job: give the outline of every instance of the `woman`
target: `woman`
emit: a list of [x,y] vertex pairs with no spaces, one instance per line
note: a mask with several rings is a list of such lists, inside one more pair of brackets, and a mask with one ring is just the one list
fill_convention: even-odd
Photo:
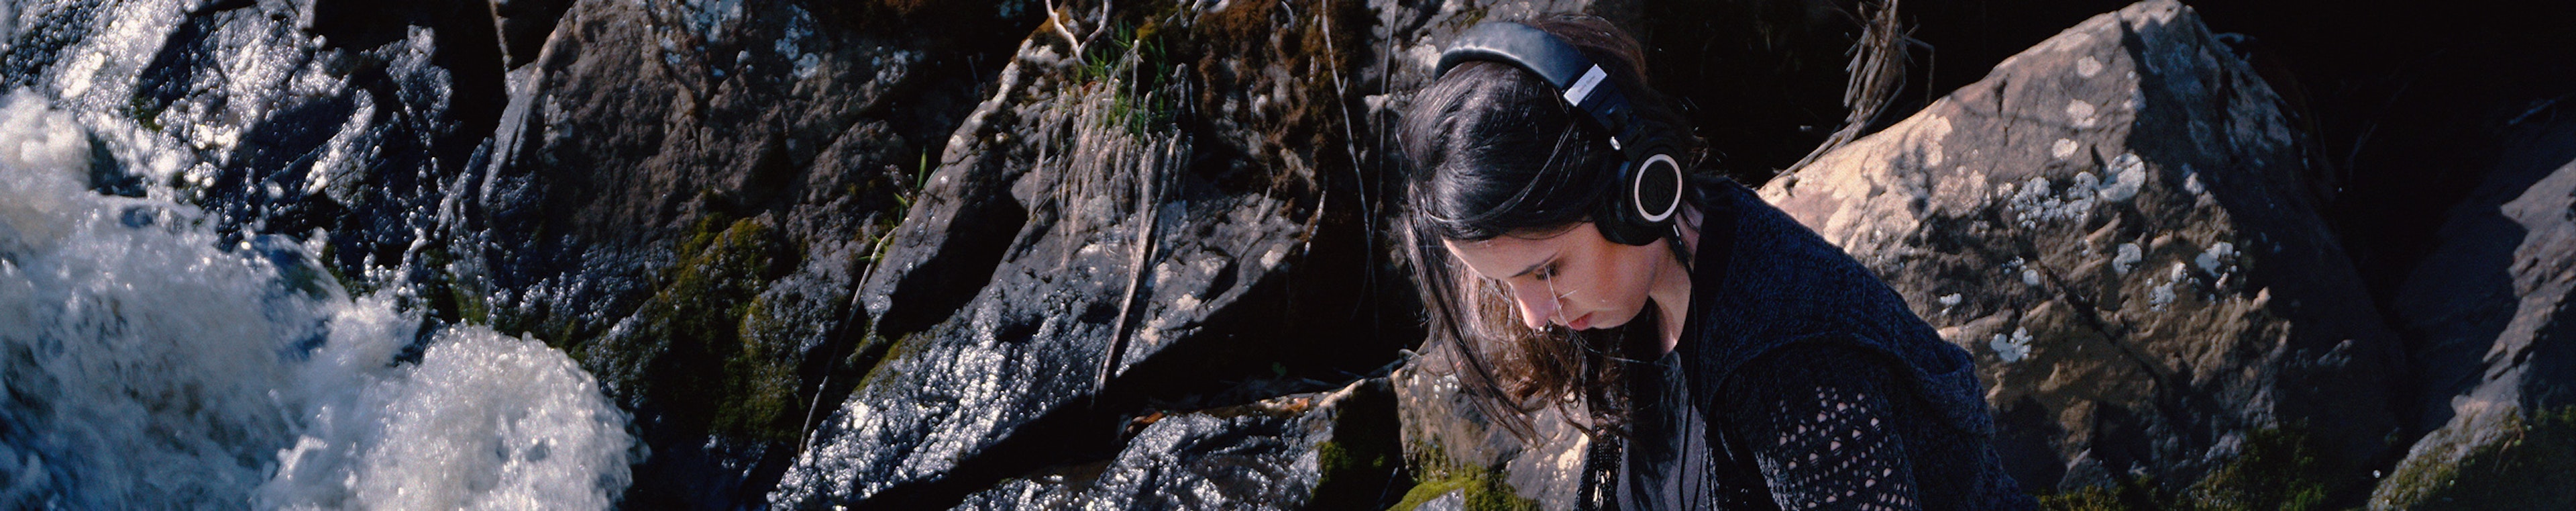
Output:
[[1637,43],[1597,17],[1560,14],[1525,23],[1486,23],[1469,30],[1444,53],[1437,80],[1414,98],[1400,137],[1415,165],[1405,215],[1406,254],[1423,291],[1436,341],[1455,343],[1462,383],[1486,413],[1509,430],[1526,436],[1530,412],[1553,403],[1579,404],[1595,448],[1581,494],[1586,507],[1630,509],[2026,509],[2036,505],[2002,470],[1989,444],[1993,425],[1966,352],[1945,342],[1866,268],[1734,182],[1684,176],[1700,147],[1665,99],[1647,88]]

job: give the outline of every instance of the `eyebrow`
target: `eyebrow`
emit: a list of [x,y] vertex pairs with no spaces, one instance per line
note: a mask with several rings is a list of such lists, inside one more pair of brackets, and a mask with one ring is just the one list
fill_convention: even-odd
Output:
[[1536,270],[1550,263],[1554,262],[1557,258],[1558,254],[1552,254],[1538,262],[1533,264],[1517,273],[1510,275],[1505,279],[1516,278],[1530,274]]

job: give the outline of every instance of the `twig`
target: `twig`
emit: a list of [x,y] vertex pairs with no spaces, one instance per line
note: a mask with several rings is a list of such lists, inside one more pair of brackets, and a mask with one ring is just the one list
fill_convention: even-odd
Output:
[[[1112,331],[1112,343],[1102,360],[1100,369],[1096,374],[1091,397],[1095,405],[1106,388],[1106,384],[1118,367],[1128,343],[1133,308],[1138,297],[1143,291],[1145,278],[1148,273],[1146,266],[1155,243],[1159,225],[1159,182],[1162,177],[1162,166],[1172,159],[1167,153],[1163,158],[1150,159],[1144,163],[1148,174],[1140,178],[1137,208],[1143,222],[1129,261],[1129,277]],[[1166,151],[1177,148],[1178,144],[1176,139]]]
[[1073,57],[1079,58],[1085,54],[1085,43],[1087,39],[1075,36],[1066,25],[1074,20],[1069,16],[1064,16],[1052,0],[1045,0],[1045,4],[1048,11],[1048,24],[1057,34],[1065,39],[1071,48]]
[[1846,67],[1847,81],[1843,101],[1848,113],[1841,127],[1807,155],[1789,167],[1792,172],[1805,167],[1832,150],[1854,141],[1874,123],[1904,84],[1908,57],[1904,51],[1910,38],[1903,33],[1897,13],[1899,0],[1889,0],[1873,9],[1867,2],[1860,5],[1864,12],[1863,33],[1852,49],[1853,57]]

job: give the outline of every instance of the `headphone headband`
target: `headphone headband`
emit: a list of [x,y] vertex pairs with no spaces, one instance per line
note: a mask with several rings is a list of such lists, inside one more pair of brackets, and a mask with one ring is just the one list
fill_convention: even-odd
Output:
[[1596,218],[1607,239],[1631,245],[1646,245],[1668,233],[1684,192],[1682,169],[1672,154],[1675,144],[1658,124],[1639,119],[1618,83],[1608,83],[1608,73],[1571,43],[1543,30],[1516,22],[1484,22],[1462,33],[1442,55],[1435,68],[1435,78],[1468,61],[1486,61],[1509,64],[1534,73],[1559,92],[1560,100],[1580,111],[1611,136],[1610,145],[1624,156],[1619,169],[1620,184],[1629,187],[1626,197],[1613,197]]
[[1469,28],[1443,53],[1433,76],[1443,75],[1454,66],[1470,61],[1487,61],[1511,64],[1537,74],[1559,92],[1565,103],[1585,112],[1612,137],[1613,147],[1624,150],[1643,134],[1632,132],[1643,126],[1634,121],[1628,98],[1615,86],[1603,87],[1609,73],[1582,54],[1578,48],[1554,35],[1530,26],[1511,22],[1488,22]]

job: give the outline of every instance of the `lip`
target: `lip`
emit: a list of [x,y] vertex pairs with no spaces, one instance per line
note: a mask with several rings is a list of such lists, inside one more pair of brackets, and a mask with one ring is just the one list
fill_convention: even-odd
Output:
[[1583,330],[1587,329],[1591,326],[1590,319],[1593,313],[1588,313],[1574,319],[1567,324],[1568,328],[1574,330]]

